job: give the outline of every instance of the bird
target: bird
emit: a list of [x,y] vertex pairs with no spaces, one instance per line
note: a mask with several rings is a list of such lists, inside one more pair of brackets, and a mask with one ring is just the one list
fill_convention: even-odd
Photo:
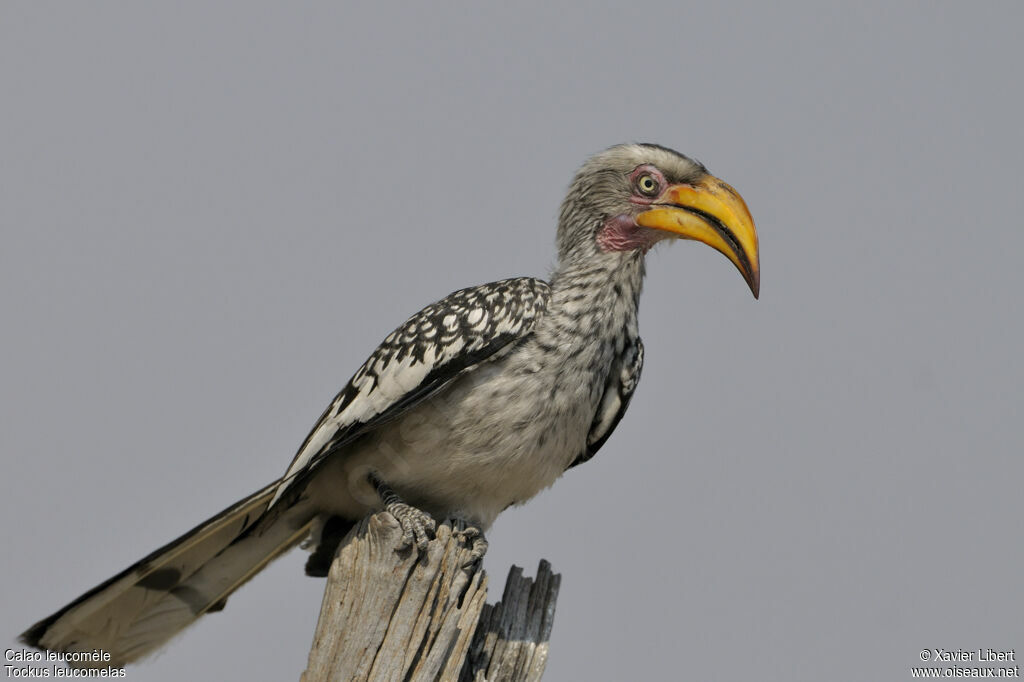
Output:
[[697,161],[660,144],[630,143],[609,147],[586,160],[572,179],[559,213],[556,236],[557,262],[548,281],[529,277],[510,278],[456,291],[411,316],[384,339],[325,409],[279,479],[230,506],[28,628],[20,637],[25,645],[52,652],[107,652],[102,664],[80,660],[78,666],[125,665],[150,654],[204,614],[222,610],[228,597],[280,554],[302,543],[310,550],[305,573],[324,577],[342,538],[366,514],[388,510],[402,526],[402,548],[423,550],[441,519],[462,519],[474,562],[481,560],[487,548],[485,532],[504,509],[528,501],[570,469],[590,460],[604,446],[627,409],[641,375],[645,351],[638,332],[638,309],[648,252],[662,241],[681,239],[704,243],[729,258],[757,299],[760,286],[758,237],[751,214],[739,193]]

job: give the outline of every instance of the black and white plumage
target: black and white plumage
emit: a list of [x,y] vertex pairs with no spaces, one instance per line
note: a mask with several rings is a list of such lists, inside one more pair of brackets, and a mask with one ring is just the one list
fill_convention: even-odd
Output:
[[483,360],[493,361],[509,350],[508,346],[529,333],[538,317],[544,313],[550,290],[546,282],[526,277],[499,281],[457,291],[418,312],[385,338],[327,408],[299,450],[279,486],[278,497],[306,472],[312,471],[320,461],[362,434],[408,409]]
[[634,337],[616,359],[608,378],[601,401],[588,434],[586,450],[582,453],[570,464],[570,468],[590,460],[606,442],[625,413],[634,392],[639,382],[643,366],[644,348],[640,337]]
[[56,651],[104,649],[118,665],[130,662],[154,650],[204,613],[221,609],[229,595],[275,557],[307,538],[316,549],[306,570],[321,575],[348,526],[363,516],[397,500],[437,519],[456,515],[485,530],[503,509],[530,499],[571,467],[587,461],[605,444],[630,402],[644,365],[637,316],[647,251],[659,240],[671,236],[701,241],[724,253],[739,269],[756,295],[759,284],[756,231],[740,195],[689,158],[658,145],[620,145],[594,156],[577,173],[561,210],[557,240],[560,260],[549,283],[533,278],[508,279],[455,292],[411,317],[384,340],[325,410],[282,478],[218,514],[30,628],[21,637],[29,645]]

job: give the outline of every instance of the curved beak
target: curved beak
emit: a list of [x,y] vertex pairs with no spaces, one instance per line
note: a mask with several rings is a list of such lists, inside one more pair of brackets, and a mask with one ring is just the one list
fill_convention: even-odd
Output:
[[756,299],[759,295],[759,263],[758,240],[752,216],[742,198],[729,184],[709,174],[699,182],[692,184],[681,184],[668,187],[656,203],[636,217],[637,225],[673,233],[679,238],[700,241],[723,253],[741,272]]

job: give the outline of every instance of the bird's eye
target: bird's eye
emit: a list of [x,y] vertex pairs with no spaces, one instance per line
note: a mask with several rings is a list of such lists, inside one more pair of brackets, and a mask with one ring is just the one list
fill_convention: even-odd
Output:
[[648,196],[652,196],[656,195],[659,189],[659,183],[651,174],[642,174],[637,181],[637,186],[641,193]]

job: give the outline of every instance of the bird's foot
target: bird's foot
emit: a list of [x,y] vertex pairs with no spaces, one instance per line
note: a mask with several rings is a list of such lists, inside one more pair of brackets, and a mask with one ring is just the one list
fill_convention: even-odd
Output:
[[403,531],[402,541],[399,550],[406,550],[414,545],[421,552],[425,552],[429,541],[436,531],[436,522],[432,516],[425,512],[404,502],[394,491],[375,476],[371,476],[371,481],[379,494],[384,505],[384,509],[398,521]]
[[463,569],[469,569],[480,563],[487,551],[489,544],[481,530],[477,527],[466,524],[464,528],[453,530],[452,534],[471,546],[470,556],[463,565]]
[[436,531],[436,521],[427,513],[417,508],[401,502],[394,502],[386,505],[386,510],[397,519],[403,530],[402,544],[399,549],[406,549],[414,545],[421,552],[425,552],[429,541]]

